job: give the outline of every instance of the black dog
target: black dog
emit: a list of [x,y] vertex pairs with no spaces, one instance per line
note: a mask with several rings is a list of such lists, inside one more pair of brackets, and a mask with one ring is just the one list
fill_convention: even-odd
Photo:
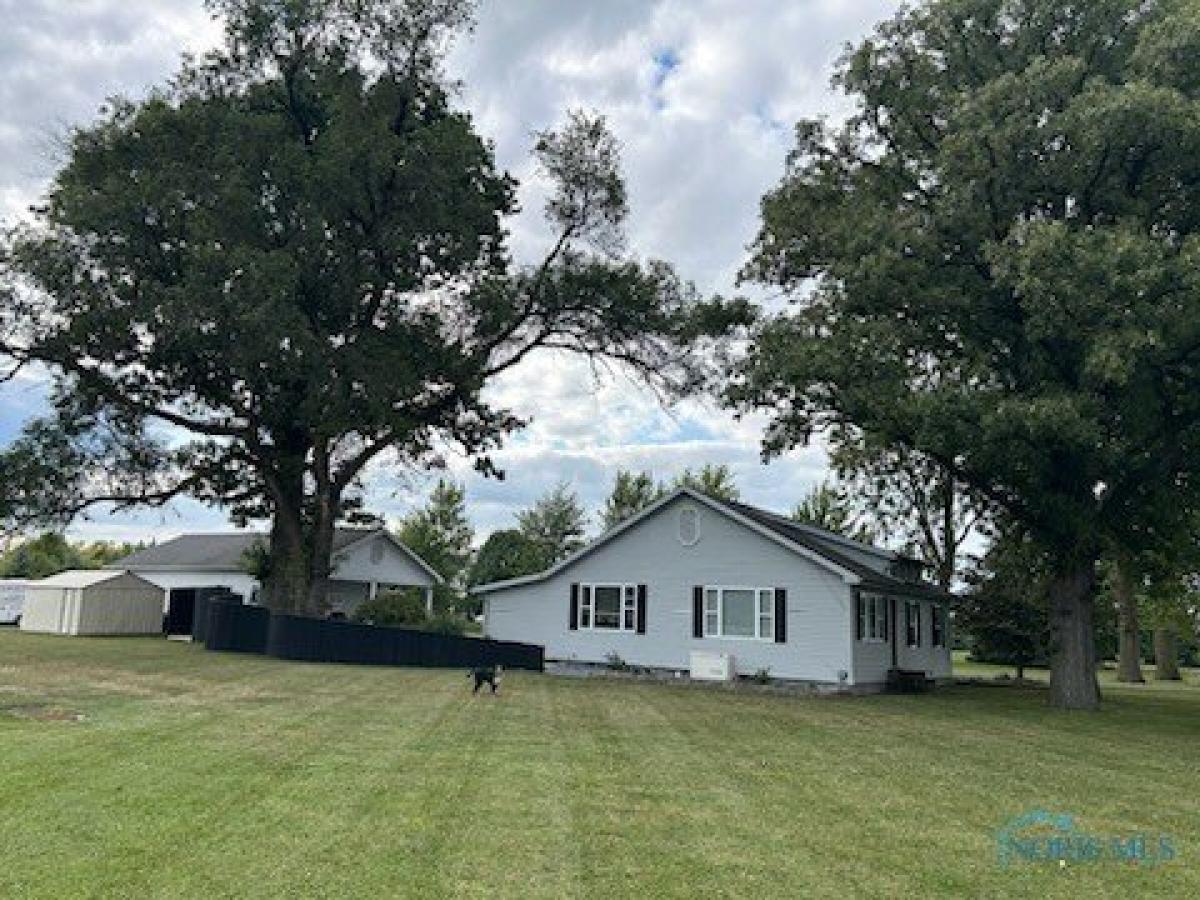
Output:
[[474,679],[474,686],[473,693],[478,693],[481,687],[485,684],[489,685],[493,694],[497,692],[499,685],[499,677],[502,670],[500,666],[474,667],[468,675]]

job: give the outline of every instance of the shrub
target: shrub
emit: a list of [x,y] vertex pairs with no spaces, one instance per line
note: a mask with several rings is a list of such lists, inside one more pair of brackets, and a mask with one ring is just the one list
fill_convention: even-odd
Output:
[[427,618],[420,625],[412,626],[425,631],[440,634],[461,636],[466,632],[467,621],[461,616],[448,612],[443,612]]
[[614,652],[612,652],[606,655],[606,667],[615,671],[625,671],[630,668],[620,655]]
[[413,588],[381,593],[373,600],[364,601],[354,611],[351,617],[354,621],[375,626],[398,627],[449,635],[463,635],[468,624],[464,618],[448,610],[436,612],[431,616],[427,614],[423,593]]
[[418,591],[410,590],[380,592],[375,598],[364,601],[353,612],[351,618],[355,621],[371,625],[416,628],[420,628],[427,620],[424,597]]

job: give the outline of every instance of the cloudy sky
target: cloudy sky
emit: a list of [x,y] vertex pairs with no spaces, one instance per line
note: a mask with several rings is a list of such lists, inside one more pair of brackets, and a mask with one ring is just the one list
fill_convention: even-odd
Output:
[[[757,225],[758,198],[780,178],[794,120],[806,115],[844,115],[846,102],[828,89],[830,68],[842,49],[899,6],[887,0],[482,0],[477,30],[454,49],[449,68],[464,84],[460,101],[475,114],[480,132],[494,140],[500,161],[521,181],[525,215],[513,225],[515,251],[532,259],[544,245],[537,178],[528,155],[532,132],[554,125],[570,107],[603,111],[623,145],[631,205],[629,245],[639,256],[668,258],[703,291],[730,293]],[[650,394],[620,375],[598,379],[579,362],[548,355],[534,360],[493,387],[494,398],[533,420],[497,457],[508,478],[488,481],[471,474],[468,460],[451,460],[451,471],[466,481],[471,514],[480,533],[508,524],[514,513],[559,479],[569,480],[589,508],[598,510],[618,467],[645,469],[666,480],[685,467],[711,462],[731,465],[746,500],[783,510],[823,477],[825,462],[819,449],[800,450],[765,467],[759,460],[760,419],[741,420],[700,401],[664,410]],[[89,120],[103,99],[118,94],[137,96],[175,71],[182,52],[202,50],[220,37],[199,0],[0,0],[0,218],[10,221],[36,200],[57,164],[57,138],[68,124]],[[183,500],[168,510],[120,516],[96,514],[73,529],[89,537],[139,538],[229,527],[222,513]],[[372,508],[393,520],[420,503],[429,485],[421,475],[375,474],[369,485]],[[0,443],[9,440],[44,401],[44,385],[34,378],[0,389]]]

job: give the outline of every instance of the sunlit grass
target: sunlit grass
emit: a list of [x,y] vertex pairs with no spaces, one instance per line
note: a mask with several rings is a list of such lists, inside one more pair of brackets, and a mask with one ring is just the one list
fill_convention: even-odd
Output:
[[[0,632],[0,798],[5,828],[0,897],[933,897],[1198,897],[1200,689],[1193,685],[1108,688],[1102,713],[1065,715],[1048,710],[1038,688],[957,687],[922,696],[817,698],[612,680],[578,680],[509,672],[499,697],[472,696],[464,673],[294,664],[145,639],[70,639]],[[999,867],[993,835],[1006,819],[1033,807],[1074,813],[1081,828],[1100,834],[1167,833],[1176,839],[1181,858],[1156,868],[1111,864]]]
[[[1001,680],[1016,677],[1017,671],[1014,666],[1002,665],[972,661],[966,651],[955,651],[953,655],[955,676],[960,678]],[[1146,685],[1129,689],[1144,690],[1151,687],[1160,690],[1200,689],[1200,670],[1181,668],[1182,681],[1156,682],[1153,663],[1143,662],[1142,669]],[[1107,661],[1098,669],[1098,678],[1102,686],[1118,687],[1115,662]],[[1025,668],[1023,676],[1026,680],[1048,683],[1050,675],[1048,668],[1034,666]]]

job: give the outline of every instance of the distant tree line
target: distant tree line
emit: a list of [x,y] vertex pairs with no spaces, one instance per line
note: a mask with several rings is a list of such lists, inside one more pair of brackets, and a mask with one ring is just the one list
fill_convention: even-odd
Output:
[[46,532],[33,538],[15,543],[0,555],[0,578],[23,579],[40,579],[68,569],[92,569],[101,568],[141,548],[143,544],[102,541],[85,542],[68,540],[64,535],[56,532]]

